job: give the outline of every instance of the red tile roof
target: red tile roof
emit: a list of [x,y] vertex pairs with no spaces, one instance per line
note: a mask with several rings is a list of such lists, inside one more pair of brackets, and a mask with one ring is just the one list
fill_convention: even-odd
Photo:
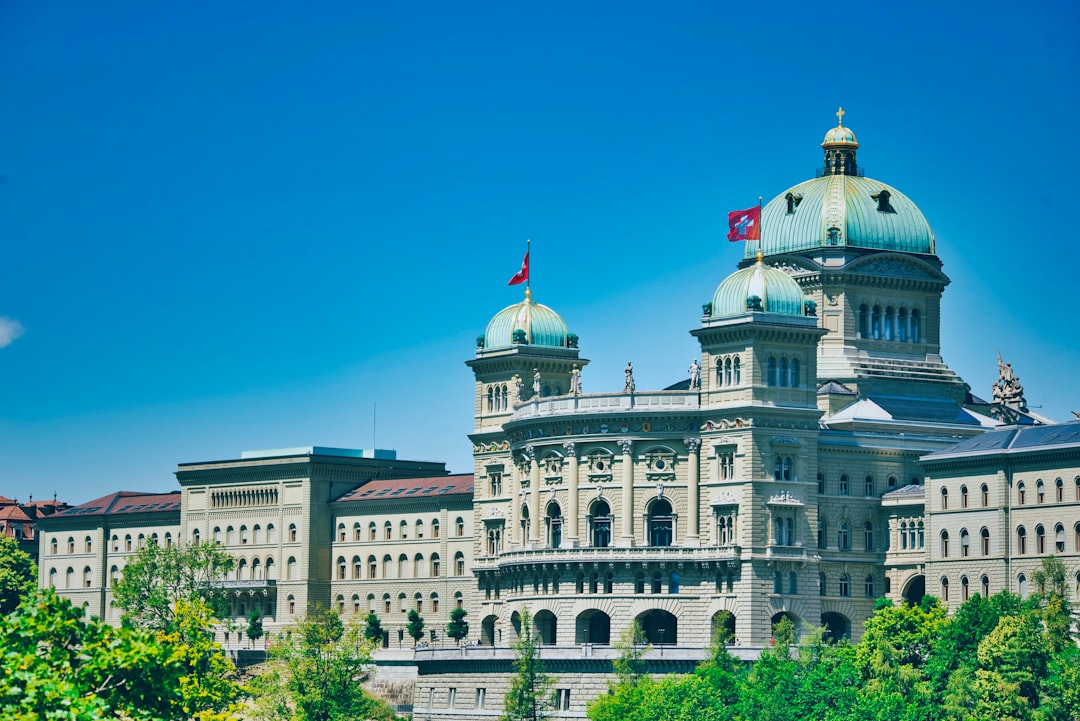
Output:
[[149,493],[133,491],[119,491],[74,507],[66,509],[56,514],[51,518],[61,518],[128,514],[135,513],[180,511],[181,495],[179,491],[163,493]]
[[383,479],[370,481],[340,498],[337,502],[396,500],[402,500],[425,497],[436,497],[450,495],[469,495],[473,494],[474,474],[457,474],[455,475],[402,479]]
[[0,507],[0,520],[8,520],[24,522],[30,522],[33,520],[23,509],[16,505]]
[[15,500],[4,496],[0,495],[0,506],[4,506],[11,505],[15,504]]

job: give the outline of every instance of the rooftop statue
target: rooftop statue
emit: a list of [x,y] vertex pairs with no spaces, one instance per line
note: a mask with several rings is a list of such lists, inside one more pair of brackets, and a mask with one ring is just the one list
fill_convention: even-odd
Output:
[[999,378],[992,387],[992,403],[1005,405],[1020,410],[1026,410],[1027,407],[1023,389],[1019,377],[1015,375],[1010,363],[1004,363],[999,352],[997,359]]
[[624,392],[631,393],[635,392],[635,385],[632,362],[628,362],[625,371],[625,379]]

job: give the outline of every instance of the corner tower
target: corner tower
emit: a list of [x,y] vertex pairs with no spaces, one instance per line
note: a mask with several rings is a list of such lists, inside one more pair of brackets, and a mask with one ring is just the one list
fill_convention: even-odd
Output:
[[[883,182],[865,177],[857,158],[859,144],[853,131],[843,124],[843,109],[837,113],[840,122],[825,135],[823,164],[815,178],[795,185],[774,198],[763,208],[761,248],[767,265],[790,275],[817,306],[821,327],[827,331],[818,348],[818,377],[821,382],[836,380],[864,396],[868,394],[947,398],[962,404],[969,388],[943,361],[940,355],[940,299],[949,280],[936,253],[936,241],[929,224],[915,203],[900,191]],[[752,263],[754,249],[747,246],[744,265]]]

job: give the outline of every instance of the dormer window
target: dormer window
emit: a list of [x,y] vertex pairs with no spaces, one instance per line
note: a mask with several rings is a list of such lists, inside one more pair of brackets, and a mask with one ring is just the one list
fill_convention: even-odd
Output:
[[785,197],[787,208],[786,210],[787,214],[793,214],[803,198],[803,196],[789,192]]
[[840,234],[839,228],[835,227],[830,227],[827,231],[827,244],[831,246],[835,246],[839,244],[839,240]]
[[890,199],[891,195],[889,191],[882,189],[879,193],[873,194],[869,197],[877,202],[877,211],[884,213],[894,213],[896,212],[890,203]]

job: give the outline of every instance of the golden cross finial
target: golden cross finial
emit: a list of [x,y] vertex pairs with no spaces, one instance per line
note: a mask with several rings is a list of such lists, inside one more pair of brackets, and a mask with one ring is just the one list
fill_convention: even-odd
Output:
[[838,125],[842,127],[842,119],[844,114],[846,114],[841,105],[836,114],[838,118]]

